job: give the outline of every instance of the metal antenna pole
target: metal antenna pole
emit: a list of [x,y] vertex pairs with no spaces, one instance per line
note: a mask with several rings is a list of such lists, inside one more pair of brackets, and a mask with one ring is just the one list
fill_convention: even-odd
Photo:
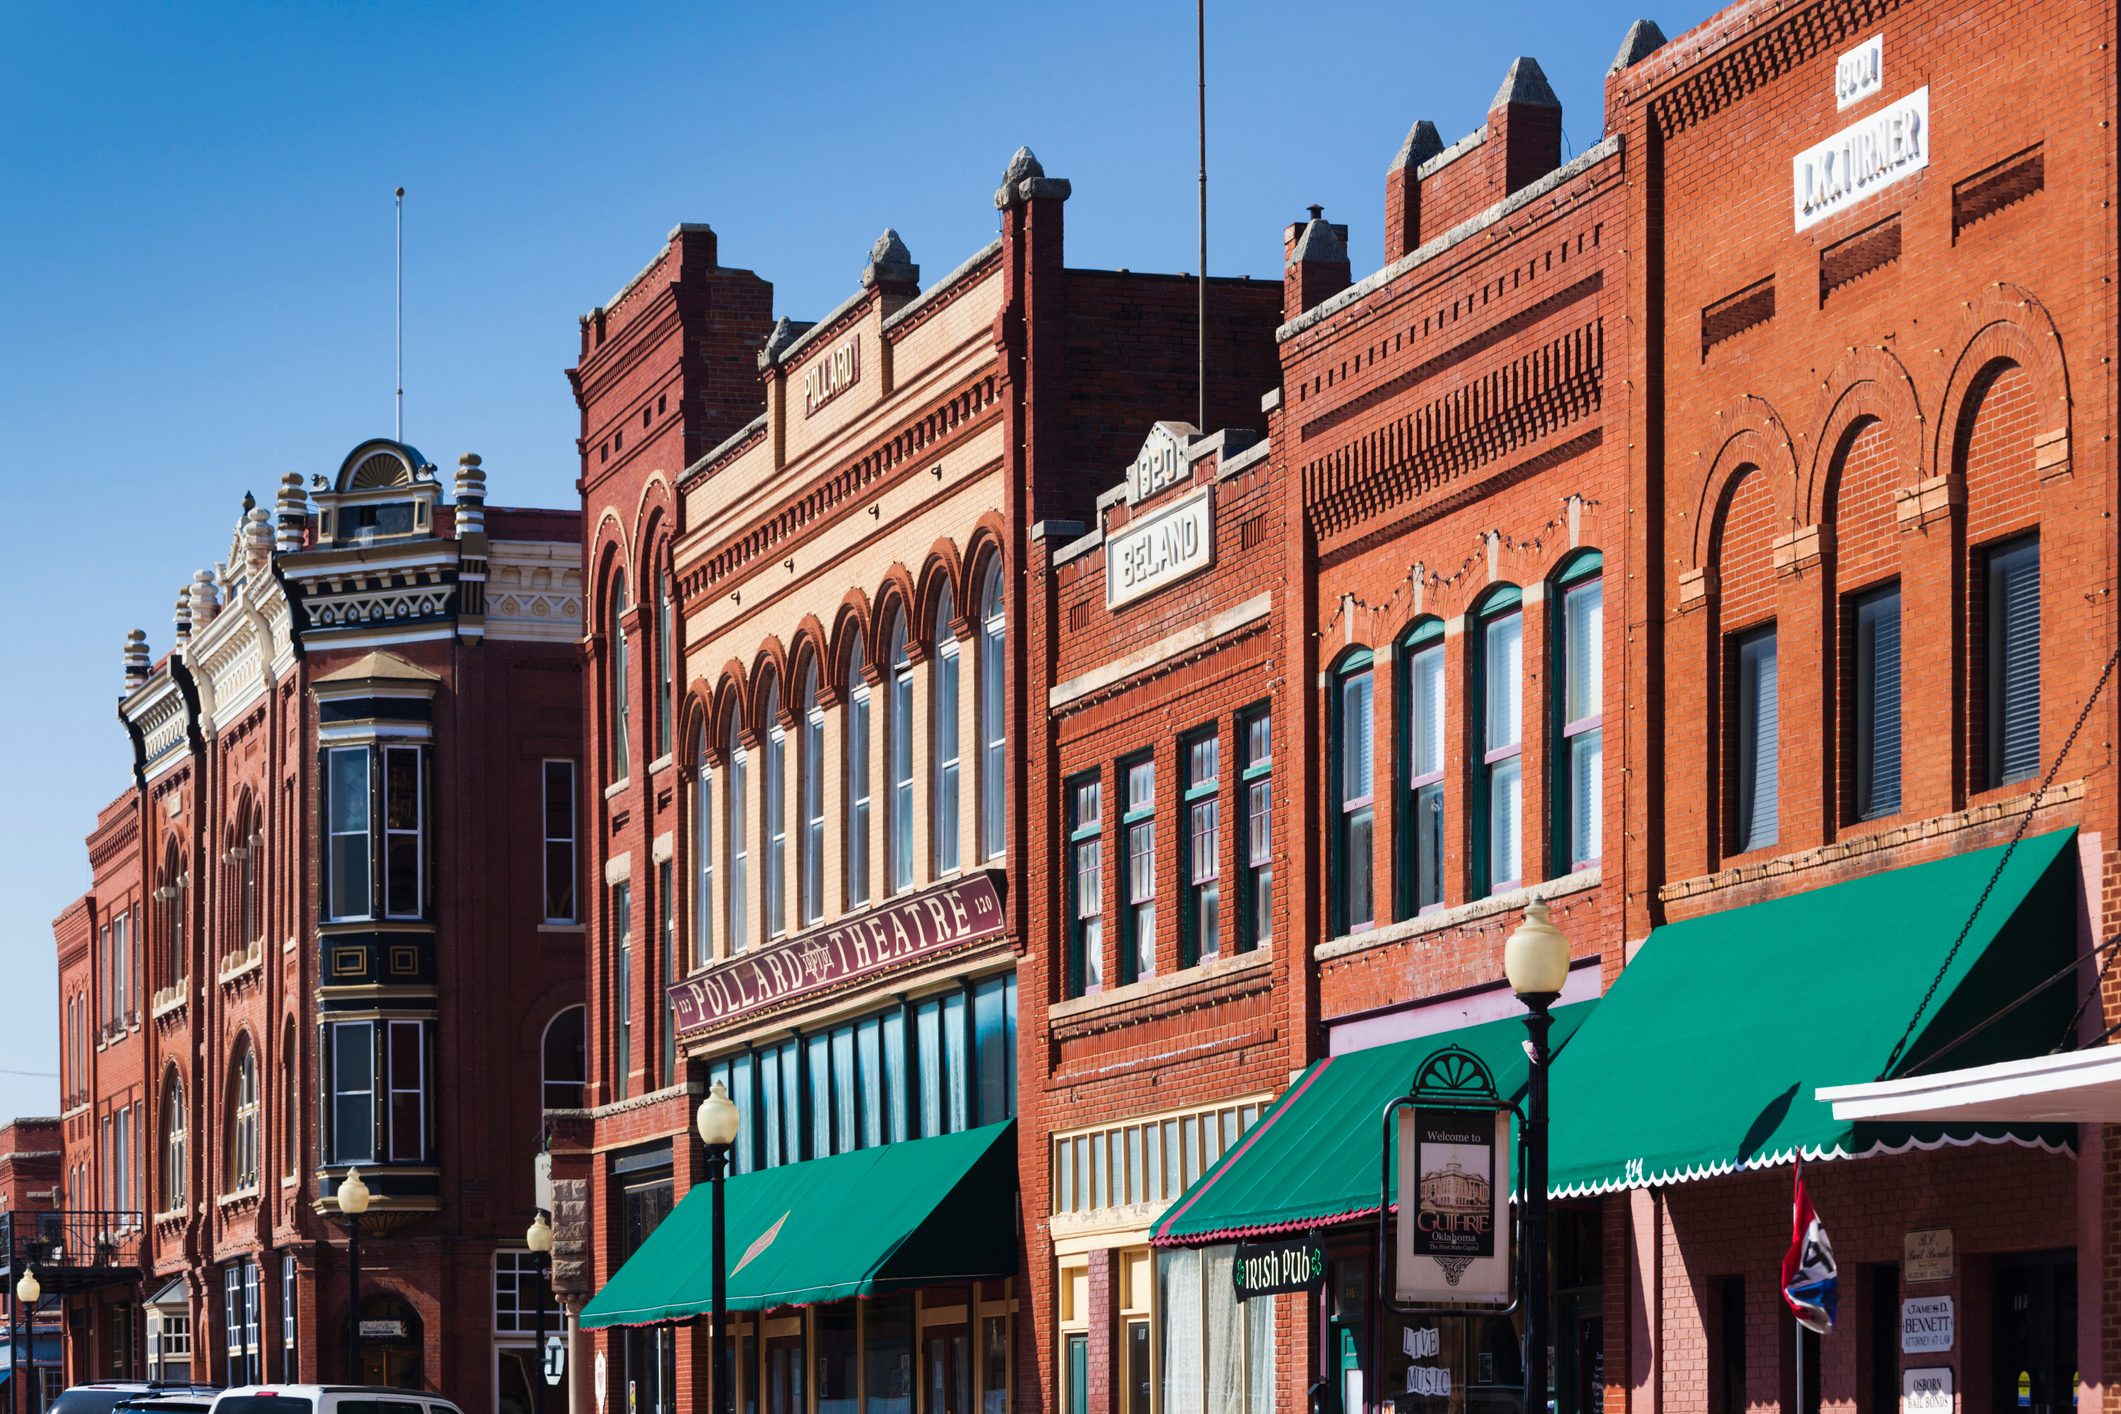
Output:
[[1207,246],[1207,188],[1205,118],[1205,0],[1196,0],[1197,122],[1198,144],[1198,192],[1199,260],[1197,290],[1197,428],[1204,434],[1209,431],[1205,411],[1205,313]]
[[406,189],[400,186],[395,189],[396,236],[395,327],[396,365],[394,412],[394,439],[402,442],[403,436],[403,203]]

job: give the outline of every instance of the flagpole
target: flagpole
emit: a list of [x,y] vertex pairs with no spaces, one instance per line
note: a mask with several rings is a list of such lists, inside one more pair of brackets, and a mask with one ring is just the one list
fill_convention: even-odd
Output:
[[1798,1414],[1806,1414],[1804,1395],[1805,1376],[1804,1337],[1805,1329],[1803,1322],[1793,1319],[1795,1334],[1795,1374],[1796,1378],[1794,1402]]

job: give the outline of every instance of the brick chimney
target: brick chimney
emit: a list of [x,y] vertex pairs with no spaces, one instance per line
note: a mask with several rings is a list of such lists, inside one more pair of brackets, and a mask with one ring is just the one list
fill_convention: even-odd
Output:
[[1562,112],[1560,102],[1535,59],[1519,56],[1512,63],[1490,107],[1487,123],[1491,168],[1489,202],[1498,201],[1532,183],[1560,166]]
[[1289,320],[1344,289],[1351,283],[1351,268],[1346,246],[1348,226],[1324,222],[1322,206],[1312,205],[1308,222],[1294,223],[1285,228],[1284,319]]
[[1444,150],[1436,124],[1424,118],[1413,125],[1387,171],[1384,228],[1384,263],[1389,264],[1409,253],[1420,244],[1421,221],[1420,166]]

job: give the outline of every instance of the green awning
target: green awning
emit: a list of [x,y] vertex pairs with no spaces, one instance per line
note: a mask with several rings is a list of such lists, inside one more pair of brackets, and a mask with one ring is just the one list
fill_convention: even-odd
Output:
[[[2014,1127],[1872,1126],[1836,1120],[1817,1088],[1879,1078],[1998,864],[2001,846],[1717,912],[1653,930],[1556,1067],[1553,1080],[1551,1191],[1557,1195],[1596,1193],[1809,1159],[1980,1141],[2053,1144],[2057,1132]],[[2077,950],[2072,829],[2022,840],[1985,903],[1892,1073],[1902,1074],[2063,967]],[[2043,1052],[2063,1037],[2072,1001],[2069,987],[2056,987],[1951,1054],[1954,1067]]]
[[[1016,1270],[1016,1168],[1014,1120],[959,1133],[892,1144],[731,1177],[725,1184],[726,1230],[729,1246],[728,1309],[740,1312],[876,1295],[937,1283],[1008,1277]],[[588,1328],[686,1321],[710,1309],[712,1277],[711,1192],[705,1182],[694,1187],[583,1309],[579,1324]]]
[[[1151,1232],[1155,1243],[1186,1245],[1322,1226],[1376,1214],[1379,1204],[1379,1168],[1384,1105],[1408,1092],[1417,1071],[1431,1053],[1453,1044],[1475,1053],[1489,1068],[1504,1099],[1518,1097],[1527,1077],[1524,1022],[1513,1017],[1324,1058],[1308,1067],[1242,1139],[1180,1196]],[[1558,1049],[1599,1005],[1586,1002],[1557,1007],[1551,1037]]]

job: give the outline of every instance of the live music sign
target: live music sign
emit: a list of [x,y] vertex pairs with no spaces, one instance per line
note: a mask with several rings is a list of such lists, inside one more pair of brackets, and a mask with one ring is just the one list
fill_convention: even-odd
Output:
[[728,1024],[759,1012],[936,954],[1000,935],[1005,925],[998,876],[987,870],[887,904],[812,933],[741,955],[704,973],[672,984],[669,991],[680,1035]]

